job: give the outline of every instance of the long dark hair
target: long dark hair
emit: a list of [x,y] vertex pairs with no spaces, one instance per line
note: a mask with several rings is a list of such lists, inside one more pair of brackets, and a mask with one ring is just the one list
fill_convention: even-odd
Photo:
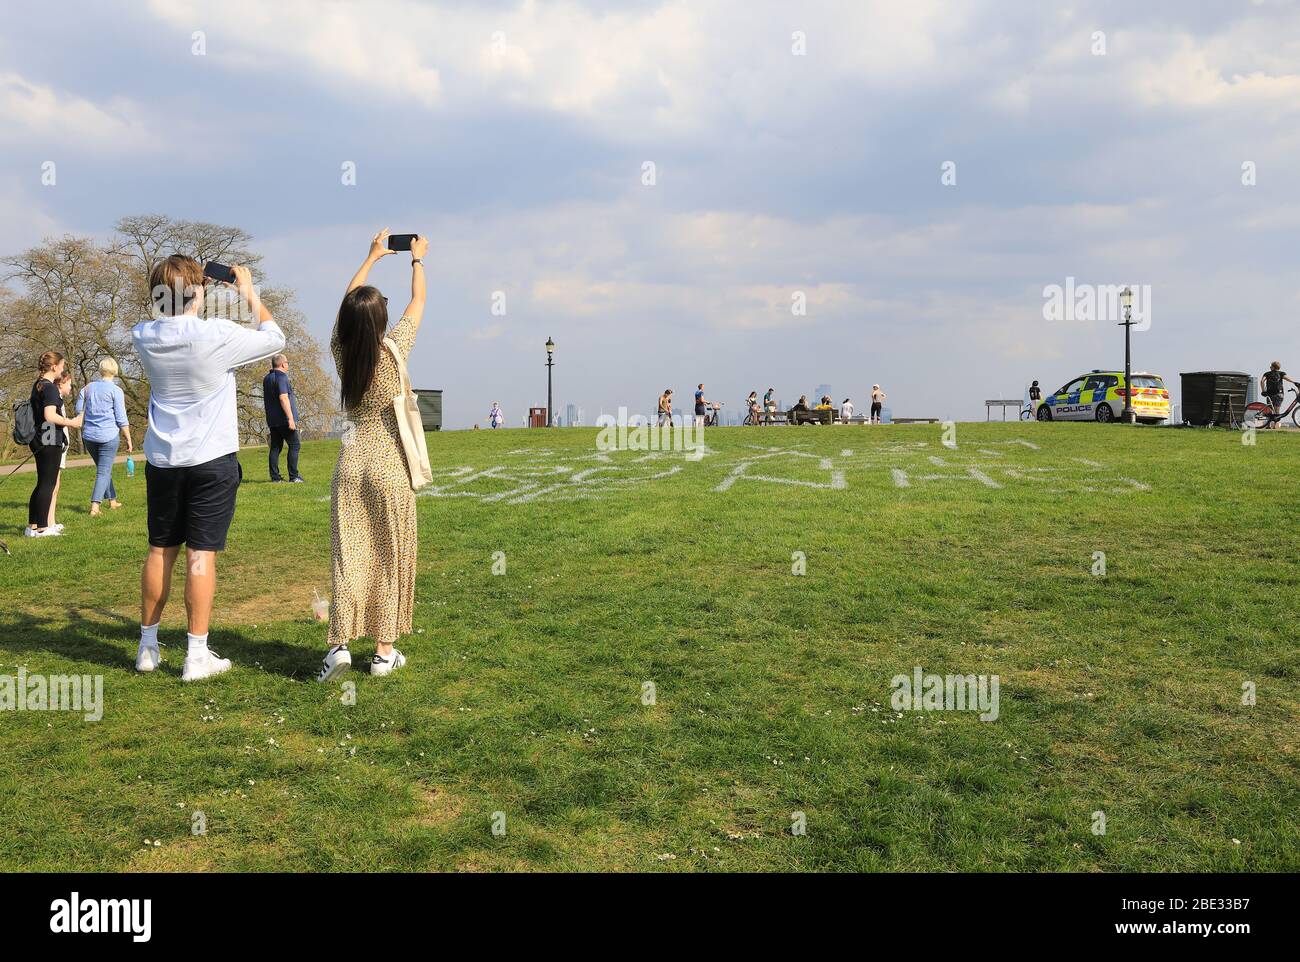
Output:
[[374,377],[382,341],[388,322],[386,300],[374,286],[360,286],[347,293],[340,306],[336,328],[340,350],[341,399],[345,409],[351,410],[359,406]]

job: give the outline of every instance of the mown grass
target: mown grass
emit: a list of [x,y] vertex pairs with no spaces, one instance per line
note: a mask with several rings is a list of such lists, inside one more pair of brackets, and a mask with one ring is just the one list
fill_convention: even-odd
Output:
[[[244,454],[247,479],[220,578],[212,647],[237,662],[231,674],[200,685],[179,682],[185,623],[179,585],[163,625],[164,670],[136,677],[138,567],[144,550],[143,479],[119,482],[126,508],[98,520],[86,516],[91,470],[68,471],[61,496],[64,538],[18,539],[31,479],[18,476],[0,489],[13,557],[0,557],[0,671],[103,674],[106,706],[102,722],[66,712],[0,712],[0,868],[42,870],[1292,870],[1300,868],[1295,508],[1285,489],[1300,438],[1263,433],[1252,447],[1230,432],[1032,424],[958,426],[957,449],[943,447],[938,426],[713,430],[704,459],[563,461],[595,454],[593,430],[468,432],[429,435],[436,469],[543,466],[552,481],[603,466],[599,496],[561,501],[564,489],[527,501],[422,496],[417,633],[402,643],[410,667],[384,680],[354,670],[355,705],[313,680],[325,632],[309,615],[313,589],[328,590],[329,484],[336,446],[320,442],[303,448],[304,485],[267,485],[261,452]],[[927,672],[999,675],[1000,718],[983,723],[972,712],[893,712],[889,679],[921,665]],[[748,479],[714,490],[758,443],[830,458],[847,487],[815,488]],[[754,462],[751,472],[825,484],[831,475],[817,459],[784,456]],[[483,477],[463,486],[475,494],[511,490],[511,482]],[[950,478],[972,463],[1000,487]],[[794,812],[806,813],[807,835],[791,834]],[[1091,574],[1096,551],[1106,552],[1106,577]],[[637,483],[623,479],[676,468],[675,474]],[[493,552],[505,552],[506,574],[492,575]],[[193,813],[205,814],[207,834],[191,834]],[[795,551],[807,557],[806,575],[791,574]],[[898,488],[889,467],[906,469],[911,486]],[[1255,684],[1257,704],[1242,705],[1244,682]],[[494,812],[505,813],[505,835],[492,834]],[[1093,834],[1095,811],[1105,812],[1106,834]],[[643,704],[643,683],[655,684],[656,704]]]

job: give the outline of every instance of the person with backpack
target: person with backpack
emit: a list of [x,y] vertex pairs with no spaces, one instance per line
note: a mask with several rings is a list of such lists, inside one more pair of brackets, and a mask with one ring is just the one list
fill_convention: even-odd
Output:
[[[1281,370],[1281,362],[1276,360],[1271,363],[1269,370],[1260,377],[1260,390],[1273,409],[1275,415],[1281,412],[1284,400],[1284,383],[1288,382],[1293,385],[1297,383]],[[1272,421],[1269,427],[1275,429],[1280,427],[1280,419]]]
[[[71,419],[64,416],[64,396],[59,387],[65,373],[65,356],[58,351],[46,351],[39,357],[38,376],[32,387],[27,415],[15,410],[15,440],[22,444],[25,440],[31,450],[36,467],[37,483],[29,499],[28,525],[23,534],[28,537],[60,536],[64,527],[53,523],[53,507],[68,441],[67,428],[81,428],[83,421],[81,414]],[[30,433],[26,427],[30,421]]]

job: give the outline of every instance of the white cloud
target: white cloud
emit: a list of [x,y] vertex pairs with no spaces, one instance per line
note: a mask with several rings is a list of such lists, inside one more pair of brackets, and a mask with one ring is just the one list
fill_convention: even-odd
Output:
[[51,87],[30,81],[14,72],[3,72],[0,78],[0,143],[26,142],[36,139],[51,146],[56,145],[90,143],[107,153],[139,151],[150,147],[155,141],[144,121],[142,108],[127,99],[116,98],[102,105],[81,97],[60,94]]

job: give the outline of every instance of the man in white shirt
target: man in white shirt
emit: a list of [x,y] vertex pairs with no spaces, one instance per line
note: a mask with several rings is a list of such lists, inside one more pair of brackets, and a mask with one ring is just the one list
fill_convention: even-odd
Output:
[[216,580],[216,553],[224,549],[240,482],[235,368],[272,357],[285,347],[285,337],[254,290],[249,269],[234,266],[235,287],[254,320],[254,327],[244,327],[223,318],[201,318],[205,279],[201,266],[192,258],[174,255],[154,266],[149,280],[156,317],[133,327],[132,340],[151,388],[145,441],[149,550],[142,578],[141,635],[136,664],[137,671],[153,671],[160,662],[157,631],[170,590],[171,575],[182,544],[186,544],[187,570],[185,597],[188,619],[188,646],[181,679],[191,681],[226,672],[232,664],[209,650],[207,641]]

